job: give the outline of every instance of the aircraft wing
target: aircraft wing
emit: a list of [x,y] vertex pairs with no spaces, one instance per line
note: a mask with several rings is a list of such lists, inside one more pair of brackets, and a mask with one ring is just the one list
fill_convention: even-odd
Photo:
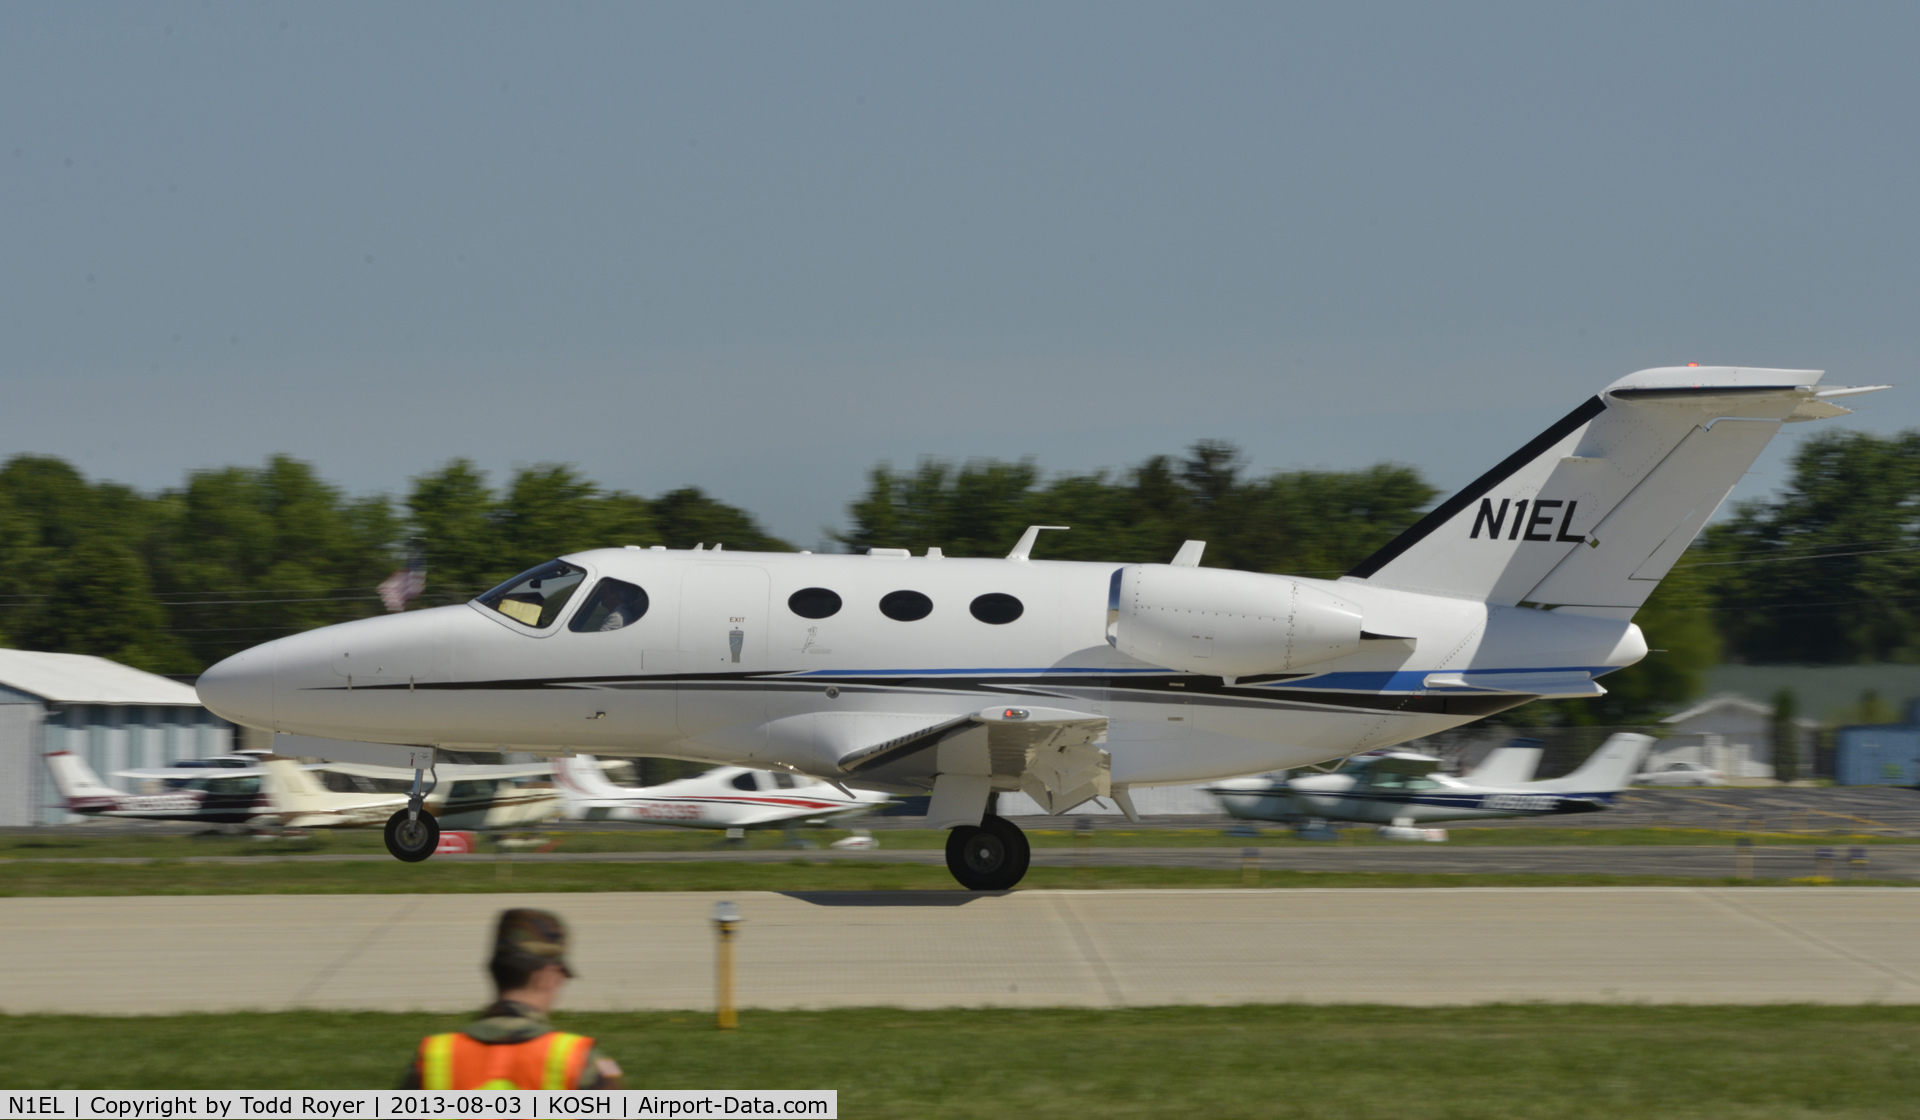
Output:
[[[503,779],[522,778],[546,778],[552,775],[552,767],[549,762],[529,764],[441,764],[434,769],[439,780]],[[323,771],[383,780],[412,780],[412,770],[358,763],[328,762],[311,767]]]
[[266,772],[260,767],[192,767],[159,767],[155,768],[137,768],[114,771],[114,776],[146,780],[179,780],[257,776]]

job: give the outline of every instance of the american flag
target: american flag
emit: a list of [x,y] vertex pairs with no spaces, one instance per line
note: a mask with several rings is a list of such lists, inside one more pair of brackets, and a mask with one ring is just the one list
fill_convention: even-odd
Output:
[[380,598],[389,612],[403,611],[408,603],[423,592],[425,584],[425,568],[411,563],[406,567],[396,570],[380,584],[378,590]]

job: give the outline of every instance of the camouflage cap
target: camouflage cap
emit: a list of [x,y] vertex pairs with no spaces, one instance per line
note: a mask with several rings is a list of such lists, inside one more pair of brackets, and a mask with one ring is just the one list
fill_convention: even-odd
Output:
[[565,958],[567,935],[565,924],[559,916],[549,911],[529,908],[516,908],[503,911],[499,918],[493,955],[494,961],[510,961],[534,967],[557,963],[568,977],[574,976]]

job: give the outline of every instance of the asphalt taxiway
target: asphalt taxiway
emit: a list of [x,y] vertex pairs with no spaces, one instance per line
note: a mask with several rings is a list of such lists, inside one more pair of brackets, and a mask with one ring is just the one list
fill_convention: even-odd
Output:
[[[1504,1001],[1920,1003],[1920,891],[1904,888],[1704,888],[1684,887],[1117,891],[750,893],[730,895],[741,911],[739,1000],[747,1007],[1129,1006],[1292,1001],[1428,1005]],[[506,906],[557,908],[575,928],[577,979],[565,1000],[574,1009],[696,1009],[712,1006],[714,893],[595,893],[582,894],[0,898],[0,1010],[15,1012],[151,1013],[300,1008],[455,1011],[479,1006],[487,994],[481,966],[494,914]]]

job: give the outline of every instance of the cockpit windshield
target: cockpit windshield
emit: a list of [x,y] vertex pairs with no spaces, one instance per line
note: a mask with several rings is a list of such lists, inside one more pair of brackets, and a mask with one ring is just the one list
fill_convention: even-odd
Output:
[[578,589],[585,577],[584,570],[559,560],[553,560],[521,574],[480,596],[477,602],[529,627],[546,629],[556,621],[572,594]]

